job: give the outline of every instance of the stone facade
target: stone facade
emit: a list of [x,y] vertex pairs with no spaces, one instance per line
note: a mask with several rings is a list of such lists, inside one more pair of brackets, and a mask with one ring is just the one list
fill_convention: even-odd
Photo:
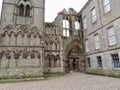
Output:
[[[82,30],[80,27],[77,31],[75,28],[75,21],[80,20],[80,19],[77,15],[76,11],[74,9],[70,8],[69,11],[66,11],[64,8],[63,11],[59,12],[54,22],[50,23],[46,23],[45,30],[45,47],[46,45],[45,52],[45,62],[48,64],[46,68],[47,68],[51,71],[61,71],[68,72],[72,70],[81,71],[83,71],[85,66],[84,61],[83,49],[82,36]],[[63,33],[64,33],[63,30],[64,30],[63,25],[64,24],[63,20],[67,20],[69,23],[69,27],[64,29],[70,30],[69,31],[69,36],[64,36]],[[52,60],[51,61],[51,62],[48,61]],[[79,23],[80,25],[80,22]],[[59,61],[56,61],[57,60]]]
[[26,76],[35,75],[42,75],[44,71],[44,39],[43,41],[44,35],[44,2],[46,1],[42,0],[3,0],[3,6],[2,10],[0,28],[1,28],[0,33],[0,69],[1,75],[7,76],[8,75],[12,76],[17,75],[28,75]]
[[[120,35],[120,30],[119,32],[120,26],[119,28],[120,18],[119,5],[120,1],[118,0],[114,1],[112,0],[108,0],[108,5],[110,5],[110,8],[105,8],[109,11],[105,13],[104,0],[89,0],[80,12],[79,14],[82,14],[82,18],[86,17],[87,21],[87,29],[83,31],[84,33],[84,41],[88,40],[89,44],[89,51],[87,52],[85,52],[86,60],[87,68],[90,69],[90,68],[95,69],[115,70],[119,70],[119,66],[120,48],[120,39],[119,41]],[[96,11],[96,16],[97,18],[96,22],[92,23],[92,11],[94,7]],[[113,28],[114,32],[113,37],[115,38],[114,40],[110,38],[108,33],[108,29],[111,29],[109,28]],[[100,48],[98,49],[96,49],[95,40],[95,36],[97,35],[99,36],[99,40]],[[97,57],[101,57],[102,62],[101,63],[102,67],[99,66],[100,64]],[[114,45],[110,45],[110,41],[112,41],[113,40],[115,42]],[[116,55],[116,58],[113,57],[113,55]],[[90,62],[88,64],[88,60],[89,58]],[[92,65],[87,65],[90,64]]]
[[[77,15],[76,11],[72,8],[67,11],[65,9],[59,13],[54,22],[48,23],[44,23],[44,15],[45,1],[43,0],[11,0],[13,1],[7,0],[3,0],[3,6],[2,11],[0,29],[1,27],[0,34],[0,68],[1,74],[8,75],[36,75],[40,75],[44,72],[69,72],[72,70],[83,71],[84,69],[83,47],[82,39],[82,29],[80,28],[77,30],[75,30],[75,24],[74,24],[76,20],[80,19]],[[69,28],[68,29],[70,33],[69,32],[69,37],[67,36],[63,36],[63,20],[68,20],[69,24]],[[79,49],[80,51],[76,50]]]
[[119,2],[118,0],[114,1],[110,0],[111,1],[106,2],[99,0],[89,0],[78,14],[73,8],[69,8],[69,10],[64,9],[60,12],[59,12],[57,16],[53,22],[44,22],[45,0],[3,0],[3,5],[1,18],[0,29],[0,70],[1,74],[8,75],[22,75],[41,74],[44,72],[62,72],[79,71],[83,71],[86,69],[103,69],[107,70],[118,69],[120,68],[119,62],[120,50],[119,30],[120,14],[118,7]]

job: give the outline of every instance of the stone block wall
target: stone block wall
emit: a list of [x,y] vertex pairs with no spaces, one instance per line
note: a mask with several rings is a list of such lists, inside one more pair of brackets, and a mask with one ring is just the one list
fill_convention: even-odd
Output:
[[[88,40],[89,44],[89,52],[85,52],[86,59],[86,63],[88,58],[90,59],[91,67],[89,68],[96,69],[100,69],[98,66],[98,64],[97,57],[100,56],[102,57],[102,61],[103,67],[102,69],[109,70],[115,69],[113,67],[112,53],[113,54],[118,54],[120,59],[119,48],[120,50],[120,30],[119,32],[120,28],[119,24],[120,22],[120,13],[118,7],[119,9],[119,0],[113,1],[114,0],[110,0],[110,2],[111,10],[109,12],[105,13],[104,11],[103,2],[105,0],[89,0],[82,10],[80,12],[82,15],[82,21],[85,16],[86,16],[87,20],[87,29],[83,31],[84,33],[84,40]],[[109,27],[113,27],[114,31],[115,31],[115,35],[116,43],[115,45],[110,45],[109,43],[108,28],[111,28]],[[93,7],[95,8],[97,17],[97,21],[94,23],[92,23],[91,17],[92,19],[91,10]],[[95,49],[95,35],[97,35],[99,36],[100,48],[101,49]],[[84,47],[85,51],[87,50]]]

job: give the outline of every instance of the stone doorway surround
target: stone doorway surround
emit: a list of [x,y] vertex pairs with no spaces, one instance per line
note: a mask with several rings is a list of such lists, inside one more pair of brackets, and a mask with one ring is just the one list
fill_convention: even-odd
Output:
[[84,57],[83,46],[77,41],[79,40],[75,40],[73,41],[67,46],[66,51],[66,60],[64,62],[64,68],[66,73],[69,73],[71,71],[75,71],[79,72],[84,71],[85,67],[85,62]]

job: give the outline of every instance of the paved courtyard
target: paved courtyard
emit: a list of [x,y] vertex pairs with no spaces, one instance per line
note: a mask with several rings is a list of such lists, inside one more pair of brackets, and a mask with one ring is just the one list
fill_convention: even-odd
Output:
[[64,76],[57,77],[53,77],[47,80],[40,81],[28,82],[13,83],[1,84],[0,85],[0,90],[120,90],[120,79],[116,78],[106,77],[91,75],[84,74],[78,73],[71,73],[73,74],[68,74]]

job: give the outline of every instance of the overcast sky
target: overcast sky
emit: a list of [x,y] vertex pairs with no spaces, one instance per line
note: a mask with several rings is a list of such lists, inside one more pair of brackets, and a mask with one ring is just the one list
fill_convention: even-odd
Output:
[[[54,20],[57,15],[57,13],[61,11],[65,8],[67,9],[70,8],[74,8],[78,13],[85,4],[88,0],[46,0],[45,6],[46,4],[45,13],[45,20],[46,22],[50,22]],[[2,0],[0,0],[0,10],[1,8],[2,2],[1,4]]]
[[45,9],[46,12],[45,21],[53,21],[54,19],[57,15],[57,13],[61,11],[65,8],[67,9],[71,7],[74,8],[78,13],[85,4],[88,0],[46,0],[46,11]]

